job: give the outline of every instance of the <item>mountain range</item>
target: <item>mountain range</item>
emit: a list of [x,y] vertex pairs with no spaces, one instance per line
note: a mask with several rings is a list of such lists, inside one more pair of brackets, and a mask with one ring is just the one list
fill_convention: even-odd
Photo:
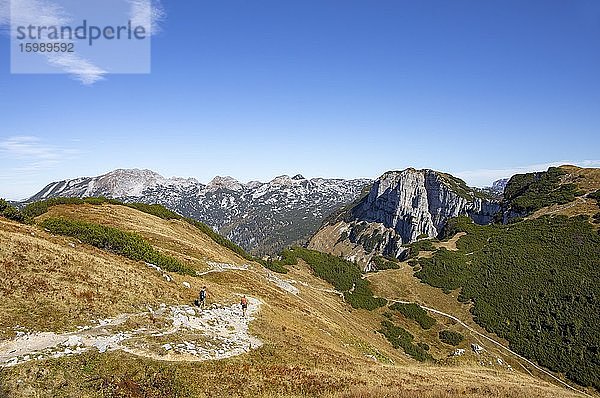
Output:
[[32,202],[55,197],[103,197],[119,199],[125,202],[138,202],[150,204],[160,204],[183,215],[204,222],[237,244],[257,255],[276,253],[287,246],[305,242],[319,227],[325,218],[340,207],[354,201],[372,181],[367,179],[350,180],[317,178],[307,179],[300,175],[292,177],[284,175],[267,182],[252,181],[244,184],[230,177],[215,177],[209,184],[203,184],[192,178],[166,178],[151,170],[119,169],[97,177],[85,177],[51,183],[25,202]]

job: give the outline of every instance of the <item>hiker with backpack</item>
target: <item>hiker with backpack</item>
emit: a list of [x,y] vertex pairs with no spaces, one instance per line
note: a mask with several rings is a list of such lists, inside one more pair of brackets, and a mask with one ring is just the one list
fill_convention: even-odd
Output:
[[242,310],[243,317],[246,318],[246,313],[248,306],[248,301],[245,295],[241,297],[240,303]]
[[196,301],[197,306],[202,310],[205,308],[206,299],[207,297],[207,293],[206,286],[202,286],[204,287],[200,290],[198,299]]

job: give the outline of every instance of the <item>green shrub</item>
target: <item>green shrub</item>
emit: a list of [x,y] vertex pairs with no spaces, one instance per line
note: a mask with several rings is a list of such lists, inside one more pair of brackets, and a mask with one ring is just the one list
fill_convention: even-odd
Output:
[[433,241],[430,239],[425,239],[423,240],[419,240],[415,242],[405,245],[407,249],[404,253],[404,260],[409,259],[416,258],[421,251],[434,251],[436,250],[432,243]]
[[385,306],[387,303],[386,299],[374,297],[368,280],[360,279],[354,283],[354,289],[350,292],[344,292],[344,296],[347,302],[354,308],[360,308],[369,310],[373,310]]
[[512,177],[507,184],[504,195],[506,201],[512,209],[519,213],[523,213],[528,214],[547,206],[554,204],[565,204],[574,200],[578,193],[577,185],[573,184],[561,184],[561,178],[567,173],[560,168],[552,167],[545,172],[518,174]]
[[429,329],[436,323],[435,319],[429,316],[426,311],[418,305],[413,303],[409,304],[397,303],[393,303],[389,308],[400,313],[407,318],[411,319],[415,321],[424,329]]
[[139,235],[135,233],[128,232],[94,223],[60,218],[48,218],[41,223],[41,226],[54,234],[64,235],[76,238],[85,243],[110,252],[121,255],[135,261],[143,261],[157,265],[168,271],[177,272],[183,274],[195,275],[195,271],[182,263],[173,257],[160,253]]
[[21,211],[16,208],[4,200],[0,198],[0,216],[17,222],[24,222],[25,218]]
[[418,342],[417,345],[419,347],[426,351],[429,351],[430,350],[430,346],[427,344],[422,342]]
[[600,329],[592,326],[600,324],[600,283],[597,275],[600,268],[600,236],[587,217],[546,216],[509,225],[479,226],[461,219],[450,220],[450,228],[468,233],[457,241],[457,251],[437,250],[431,258],[418,260],[422,268],[416,275],[424,282],[446,290],[460,288],[459,301],[473,303],[472,312],[477,323],[509,341],[512,349],[552,370],[566,374],[571,379],[585,386],[600,387],[600,364],[597,347],[600,347]]
[[371,261],[374,265],[377,271],[385,270],[390,269],[398,269],[401,267],[398,263],[397,259],[394,259],[381,256],[374,256],[371,260]]
[[381,323],[381,328],[378,333],[382,333],[395,349],[402,348],[404,352],[416,360],[423,362],[428,361],[433,361],[433,357],[421,346],[413,344],[414,337],[411,333],[387,320],[383,320]]
[[598,190],[596,191],[588,194],[589,199],[590,198],[596,200],[599,205],[600,205],[600,190]]
[[438,335],[440,340],[440,341],[453,346],[457,346],[464,340],[464,336],[461,333],[453,331],[447,330],[441,330]]
[[357,264],[332,255],[300,247],[292,247],[294,248],[284,250],[281,254],[281,260],[273,263],[280,265],[294,265],[301,259],[306,262],[315,274],[317,276],[332,284],[337,290],[343,293],[346,301],[354,308],[358,308],[371,310],[387,305],[387,300],[374,297],[368,280],[362,279],[362,272]]

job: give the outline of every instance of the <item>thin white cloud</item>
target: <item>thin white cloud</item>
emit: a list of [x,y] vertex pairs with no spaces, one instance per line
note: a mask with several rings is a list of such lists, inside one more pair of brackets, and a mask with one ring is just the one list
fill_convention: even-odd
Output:
[[19,200],[31,195],[33,191],[46,183],[48,175],[65,167],[65,163],[78,158],[82,152],[76,149],[47,143],[37,136],[22,136],[0,137],[0,197],[6,197],[12,200]]
[[[11,22],[20,26],[27,26],[31,24],[43,26],[65,26],[73,22],[67,12],[60,6],[60,2],[49,0],[0,0],[0,33],[10,34],[9,26]],[[42,53],[46,56],[48,64],[59,69],[85,85],[91,85],[103,79],[108,72],[91,61],[75,53]],[[166,16],[160,0],[128,0],[131,6],[130,15],[132,22],[138,21],[140,25],[145,26],[147,31],[155,35],[159,30],[159,24]]]
[[85,85],[91,85],[99,81],[104,79],[104,76],[107,72],[86,59],[71,53],[48,53],[48,62],[52,65],[58,67]]
[[561,161],[558,161],[546,163],[536,164],[500,169],[479,169],[459,172],[455,173],[456,176],[464,180],[471,186],[490,186],[492,182],[504,178],[509,178],[516,174],[538,171],[545,171],[550,167],[554,167],[568,164],[583,167],[600,167],[600,160],[586,160],[574,161],[565,160]]
[[129,0],[130,6],[130,19],[134,26],[144,26],[145,30],[152,35],[156,35],[160,30],[160,24],[164,19],[166,14],[162,5],[159,0]]
[[[0,25],[6,26],[12,23],[19,26],[37,25],[44,26],[62,26],[67,25],[72,22],[70,17],[66,11],[55,2],[47,0],[0,0]],[[81,57],[75,53],[42,53],[47,59],[48,64],[58,68],[76,79],[85,85],[90,85],[102,79],[107,72],[103,70],[86,59]],[[7,31],[10,35],[10,29],[2,29]]]
[[21,135],[22,136],[0,137],[0,197],[5,197],[12,200],[20,200],[31,195],[37,189],[47,183],[48,174],[60,173],[61,168],[65,167],[67,162],[77,159],[80,155],[80,151],[69,147],[50,144],[37,137]]
[[16,173],[34,172],[39,170],[43,170],[58,164],[65,160],[70,159],[78,154],[77,150],[47,144],[37,137],[31,136],[14,136],[0,140],[0,153],[5,160],[13,160],[18,161],[18,166],[13,166],[12,171]]

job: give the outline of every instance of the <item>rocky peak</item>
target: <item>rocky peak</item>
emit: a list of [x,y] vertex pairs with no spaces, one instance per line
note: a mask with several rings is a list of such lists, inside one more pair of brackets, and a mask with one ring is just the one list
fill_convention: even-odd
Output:
[[282,175],[276,177],[269,182],[269,185],[278,185],[283,186],[290,185],[294,183],[294,180],[287,175]]
[[237,180],[232,177],[228,176],[216,176],[211,180],[207,186],[208,190],[213,190],[224,189],[232,191],[239,191],[243,190],[243,185]]
[[[401,171],[387,172],[374,182],[369,193],[356,205],[331,221],[321,229],[327,232],[320,236],[320,230],[311,240],[311,247],[339,254],[345,255],[334,248],[339,245],[349,248],[348,253],[357,254],[355,247],[360,246],[367,262],[372,254],[382,254],[398,256],[402,250],[402,244],[413,242],[422,236],[433,237],[439,235],[448,219],[456,216],[467,215],[479,224],[488,224],[500,208],[499,203],[486,199],[479,193],[471,189],[461,180],[450,175],[427,169],[421,170],[411,168]],[[335,228],[327,227],[335,224]]]

